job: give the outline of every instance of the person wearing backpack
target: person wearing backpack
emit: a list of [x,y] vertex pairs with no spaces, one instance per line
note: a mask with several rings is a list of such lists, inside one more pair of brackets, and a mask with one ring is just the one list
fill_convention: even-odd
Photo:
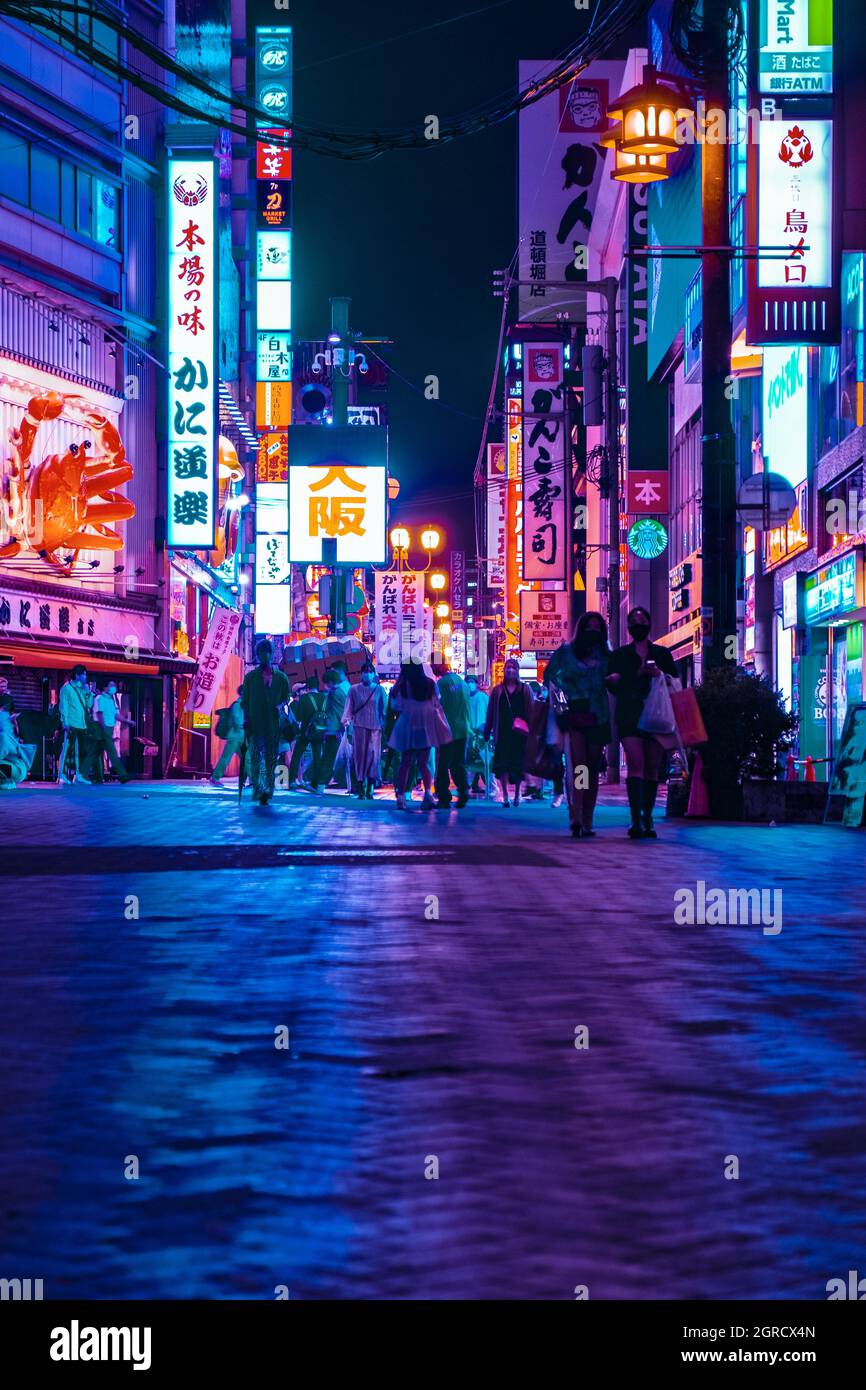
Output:
[[300,776],[304,755],[310,750],[314,767],[320,759],[320,750],[325,734],[325,694],[319,690],[318,677],[314,674],[306,680],[304,693],[299,697],[294,713],[301,730],[294,742],[289,769],[289,790],[307,789]]
[[217,711],[216,736],[224,740],[224,748],[210,778],[212,784],[219,785],[232,757],[241,752],[244,739],[244,719],[241,698],[243,687],[238,687],[237,692],[238,697],[232,704]]

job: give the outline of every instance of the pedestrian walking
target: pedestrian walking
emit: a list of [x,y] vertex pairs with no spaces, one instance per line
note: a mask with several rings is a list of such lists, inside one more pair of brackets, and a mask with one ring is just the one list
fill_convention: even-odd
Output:
[[566,742],[566,773],[570,780],[568,797],[571,833],[575,839],[594,836],[593,817],[597,800],[600,768],[605,745],[611,741],[609,702],[606,683],[611,656],[606,622],[600,613],[588,610],[578,621],[571,642],[562,644],[553,655],[544,673],[545,683],[562,697],[558,702],[554,693],[552,708],[557,724]]
[[610,658],[607,685],[614,697],[615,720],[618,737],[622,743],[627,763],[626,782],[631,818],[628,834],[631,839],[657,838],[652,816],[656,798],[663,751],[662,746],[654,736],[641,730],[639,723],[653,681],[676,675],[675,663],[667,648],[650,642],[651,619],[649,612],[642,606],[629,611],[627,622],[632,641],[616,650]]
[[[63,734],[63,739],[58,766],[58,782],[70,785],[75,782],[90,786],[91,782],[87,774],[91,767],[92,694],[88,685],[86,668],[80,664],[74,666],[70,677],[61,688],[59,700],[59,711]],[[67,770],[70,757],[72,777]]]
[[351,687],[344,670],[335,665],[325,671],[324,735],[319,745],[318,754],[312,765],[309,781],[311,791],[318,793],[320,787],[327,788],[331,778],[342,732],[342,717]]
[[344,727],[352,729],[352,767],[358,799],[373,799],[373,789],[380,776],[381,764],[382,731],[385,723],[385,696],[372,667],[367,667],[362,673],[359,683],[351,687],[343,710],[342,721]]
[[[488,746],[484,736],[484,730],[489,702],[489,694],[480,687],[477,676],[473,674],[465,677],[470,699],[470,730],[467,745],[467,773],[470,780],[470,795],[482,796],[490,790],[489,783],[490,761]],[[483,789],[478,786],[479,780],[483,780]]]
[[232,704],[217,711],[216,736],[224,739],[224,747],[209,780],[215,785],[219,785],[233,756],[240,754],[244,739],[244,720],[242,700],[243,686],[237,688],[237,697]]
[[466,749],[472,721],[470,693],[467,684],[455,671],[448,671],[438,680],[438,695],[452,734],[451,741],[438,745],[436,757],[435,789],[437,804],[440,809],[447,809],[451,803],[450,783],[452,779],[457,792],[456,807],[461,810],[468,802],[468,778],[466,768]]
[[309,752],[311,769],[320,759],[320,749],[325,733],[325,695],[319,688],[318,677],[314,674],[306,679],[304,692],[298,699],[292,711],[301,730],[294,742],[289,769],[289,785],[291,790],[308,789],[308,784],[302,777],[304,756]]
[[431,749],[451,740],[451,731],[439,701],[435,681],[427,676],[421,664],[410,662],[404,665],[391,693],[391,700],[397,712],[397,718],[390,737],[390,745],[401,757],[395,780],[396,801],[398,809],[405,810],[405,796],[410,767],[413,759],[417,760],[424,789],[422,809],[433,809],[435,805],[431,794],[432,776],[430,765]]
[[518,806],[520,802],[532,699],[529,687],[520,680],[518,662],[512,658],[505,662],[503,682],[495,686],[491,692],[485,724],[484,737],[494,739],[493,771],[500,783],[503,808],[510,805],[508,790],[510,781],[514,787],[514,805]]
[[27,777],[36,751],[35,745],[23,743],[18,736],[14,713],[14,701],[6,686],[5,692],[0,693],[0,790],[12,790]]
[[133,724],[132,720],[121,714],[118,708],[117,697],[118,687],[115,679],[109,678],[95,698],[92,707],[92,722],[90,729],[94,780],[99,783],[104,782],[104,760],[107,756],[111,770],[122,784],[130,781],[130,776],[118,753],[115,732],[120,723]]
[[[284,672],[273,667],[273,645],[268,639],[261,639],[256,646],[257,667],[245,677],[241,691],[241,700],[248,753],[248,763],[254,798],[264,807],[273,796],[280,735],[281,718],[290,695],[289,681]],[[245,770],[242,766],[240,776],[244,777]]]

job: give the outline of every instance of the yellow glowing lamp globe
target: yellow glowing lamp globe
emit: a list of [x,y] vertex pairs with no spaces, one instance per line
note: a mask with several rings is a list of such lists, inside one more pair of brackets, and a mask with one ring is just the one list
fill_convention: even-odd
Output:
[[452,632],[452,627],[451,623],[447,621],[440,622],[439,631],[445,636],[450,636]]
[[404,527],[394,527],[390,533],[390,541],[393,549],[398,550],[407,550],[410,543],[410,532]]
[[675,92],[657,81],[654,67],[648,64],[644,70],[644,80],[614,102],[607,114],[621,124],[617,147],[624,152],[641,155],[658,155],[674,153],[679,147],[677,137],[677,116],[680,105]]
[[443,601],[438,603],[435,608],[435,613],[438,618],[443,619],[447,619],[450,613],[450,605],[446,602]]
[[430,586],[435,591],[441,591],[445,589],[447,582],[445,574],[440,571],[435,571],[430,576]]
[[421,534],[421,544],[424,549],[428,551],[432,551],[436,550],[440,547],[442,538],[440,533],[435,527],[427,527]]
[[648,155],[631,153],[616,147],[614,168],[611,172],[611,176],[615,181],[637,184],[644,184],[665,179],[669,176],[666,155]]

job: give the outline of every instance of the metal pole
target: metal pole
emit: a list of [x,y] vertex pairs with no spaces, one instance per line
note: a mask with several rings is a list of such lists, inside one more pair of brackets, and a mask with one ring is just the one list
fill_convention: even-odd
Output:
[[[702,246],[702,433],[702,615],[707,621],[702,656],[702,670],[724,665],[726,638],[736,633],[736,575],[737,557],[735,453],[728,388],[732,336],[729,279],[729,256],[724,249],[730,245],[729,204],[729,161],[727,144],[707,141],[701,144]],[[721,63],[708,72],[705,87],[706,110],[728,110],[728,67]],[[723,0],[704,0],[704,29],[714,32],[718,40],[717,53],[723,54],[728,4]]]
[[[618,285],[616,277],[606,277],[604,291],[607,310],[606,338],[607,378],[607,397],[605,415],[606,477],[609,509],[608,526],[609,563],[608,567],[609,639],[614,650],[620,645],[620,625],[619,482],[619,408],[618,351],[616,314]],[[608,761],[607,784],[616,785],[620,782],[619,743],[615,739],[608,745],[607,754]]]

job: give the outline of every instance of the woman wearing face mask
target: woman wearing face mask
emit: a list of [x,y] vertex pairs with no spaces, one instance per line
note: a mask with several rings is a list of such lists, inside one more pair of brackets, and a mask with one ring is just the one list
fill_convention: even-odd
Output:
[[372,799],[374,786],[380,775],[382,730],[385,722],[385,705],[384,694],[372,666],[362,671],[360,683],[351,686],[342,715],[342,727],[352,726],[352,763],[358,799]]
[[631,817],[629,837],[635,839],[656,838],[652,815],[657,793],[663,749],[655,738],[639,729],[638,725],[652,680],[677,675],[673,659],[667,648],[650,642],[650,615],[646,609],[637,606],[629,612],[627,623],[632,642],[617,649],[611,656],[607,684],[615,700],[615,717],[618,735],[625,751],[628,775],[626,781]]
[[493,771],[500,781],[503,808],[509,806],[508,784],[510,779],[514,786],[514,807],[520,804],[521,792],[532,702],[532,695],[528,686],[519,679],[519,663],[510,658],[504,665],[504,681],[491,690],[484,730],[485,740],[492,735],[494,740]]
[[593,836],[592,820],[598,792],[600,764],[604,747],[610,740],[609,703],[605,682],[609,668],[610,654],[606,624],[600,613],[589,611],[578,620],[572,642],[564,644],[555,652],[545,671],[544,678],[546,684],[558,687],[568,702],[556,720],[569,742],[572,788],[569,798],[571,817],[571,833],[575,839]]

